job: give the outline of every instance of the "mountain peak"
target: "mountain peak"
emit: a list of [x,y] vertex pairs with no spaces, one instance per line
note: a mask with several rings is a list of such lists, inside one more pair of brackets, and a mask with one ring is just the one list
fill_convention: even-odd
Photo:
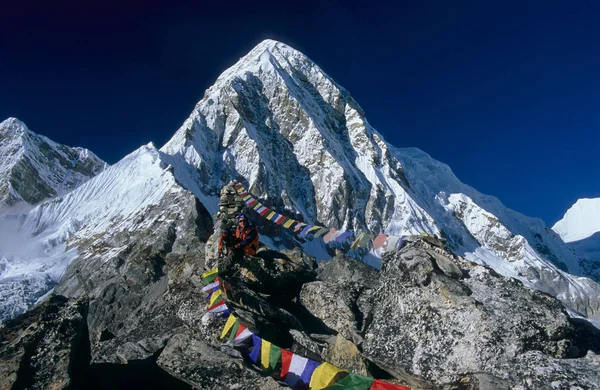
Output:
[[4,137],[18,137],[31,132],[25,124],[25,123],[14,117],[10,117],[0,123],[0,134]]
[[600,198],[582,198],[577,201],[565,214],[563,218],[555,224],[552,228],[566,242],[572,242],[581,240],[587,238],[600,231]]

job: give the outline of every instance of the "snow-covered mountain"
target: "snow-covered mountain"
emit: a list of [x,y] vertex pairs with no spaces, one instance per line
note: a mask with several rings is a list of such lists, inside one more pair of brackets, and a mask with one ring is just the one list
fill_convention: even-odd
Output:
[[[490,267],[506,276],[517,278],[527,285],[558,296],[574,314],[600,319],[600,274],[592,262],[579,258],[539,219],[526,217],[507,208],[496,198],[484,195],[459,181],[448,167],[417,149],[398,149],[389,144],[371,127],[357,102],[305,55],[280,42],[265,40],[219,77],[171,140],[158,151],[151,146],[144,147],[65,196],[42,204],[31,211],[23,221],[22,234],[36,234],[35,241],[45,250],[70,248],[69,257],[50,261],[51,254],[37,262],[42,265],[47,260],[61,273],[72,258],[84,262],[84,256],[114,258],[127,249],[125,236],[160,225],[162,207],[174,216],[180,202],[189,202],[190,191],[213,216],[217,210],[219,189],[233,178],[245,183],[249,191],[270,203],[270,207],[293,214],[300,213],[308,221],[339,229],[399,235],[426,233],[445,236],[453,252]],[[40,275],[53,266],[39,265]]]
[[20,243],[10,251],[4,250],[2,254],[2,265],[0,276],[0,318],[10,317],[23,311],[56,284],[72,261],[78,258],[102,257],[106,258],[117,257],[129,247],[126,236],[149,229],[169,229],[174,222],[166,217],[172,208],[181,208],[182,201],[173,201],[179,197],[194,198],[191,194],[177,184],[168,165],[161,161],[159,153],[151,143],[142,147],[68,194],[43,203],[33,209],[19,221],[20,227],[18,234],[12,232],[13,240]]
[[589,272],[596,275],[600,274],[600,198],[589,199],[579,199],[566,213],[563,218],[554,225],[552,229],[559,234],[565,243],[581,258],[592,267]]
[[559,296],[571,310],[591,316],[600,315],[600,285],[582,276],[588,275],[600,280],[593,267],[574,255],[540,219],[526,217],[507,208],[496,198],[484,195],[459,181],[445,164],[436,161],[418,149],[397,149],[385,142],[382,136],[371,127],[357,102],[305,55],[280,42],[265,40],[221,75],[197,105],[190,117],[161,151],[172,157],[177,174],[194,194],[215,196],[224,182],[234,179],[245,181],[252,193],[271,201],[274,207],[302,213],[307,220],[337,228],[393,234],[438,233],[442,230],[456,252],[472,260],[495,268],[502,274],[520,279],[528,285]]
[[87,149],[78,147],[74,148],[55,143],[46,137],[36,134],[28,129],[24,123],[15,118],[9,118],[0,124],[0,208],[17,207],[17,212],[50,198],[62,195],[69,192],[105,169],[106,163],[101,160]]
[[564,242],[568,243],[585,239],[600,231],[600,198],[589,199],[589,198],[580,199],[565,213],[564,217],[551,228],[562,237]]

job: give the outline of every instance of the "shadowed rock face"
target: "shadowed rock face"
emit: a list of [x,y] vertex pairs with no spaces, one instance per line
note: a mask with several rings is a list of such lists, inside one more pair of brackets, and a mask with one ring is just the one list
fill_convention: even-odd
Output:
[[87,329],[85,321],[87,306],[86,299],[75,299],[69,300],[63,297],[52,297],[25,314],[7,323],[0,331],[0,389],[19,389],[23,388],[40,389],[61,389],[78,384],[85,364],[87,345]]

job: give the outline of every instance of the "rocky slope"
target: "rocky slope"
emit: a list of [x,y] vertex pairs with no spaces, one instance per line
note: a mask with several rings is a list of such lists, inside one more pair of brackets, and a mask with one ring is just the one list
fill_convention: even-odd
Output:
[[[578,388],[599,389],[600,331],[583,321],[571,319],[557,299],[526,288],[518,281],[502,277],[493,271],[452,254],[436,239],[410,236],[401,251],[384,254],[381,272],[341,254],[318,267],[299,251],[278,252],[265,247],[256,257],[235,265],[226,281],[231,284],[225,302],[252,332],[300,355],[413,388],[436,389],[537,389]],[[123,389],[136,371],[156,380],[145,388],[252,389],[279,389],[285,386],[249,363],[247,346],[226,344],[217,338],[226,319],[204,313],[205,303],[199,276],[206,268],[203,242],[212,231],[208,214],[192,197],[169,198],[177,228],[148,228],[125,236],[117,234],[95,246],[102,248],[129,242],[129,249],[118,254],[75,261],[54,291],[68,297],[53,297],[25,315],[11,321],[0,332],[0,363],[3,367],[1,388],[20,388],[24,383],[31,388],[61,387],[70,384],[96,389],[90,378],[102,377],[102,385]],[[284,295],[278,280],[287,280]],[[60,352],[66,359],[50,359]]]
[[66,194],[105,169],[107,165],[90,151],[79,147],[73,148],[58,144],[43,136],[34,133],[28,129],[24,123],[15,118],[9,118],[0,124],[0,209],[10,207],[17,207],[19,211],[48,199]]

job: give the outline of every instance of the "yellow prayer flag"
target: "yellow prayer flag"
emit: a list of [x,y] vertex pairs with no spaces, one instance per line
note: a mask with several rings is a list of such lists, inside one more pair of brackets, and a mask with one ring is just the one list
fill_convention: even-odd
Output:
[[308,230],[307,233],[323,228],[320,226],[314,226]]
[[284,228],[290,228],[293,223],[297,221],[294,221],[296,220],[290,219],[283,224]]
[[202,274],[201,278],[203,279],[214,274],[218,273],[218,268],[215,268]]
[[332,380],[335,378],[338,373],[347,371],[325,362],[317,367],[314,372],[310,381],[309,388],[311,390],[320,390],[325,388],[330,385]]
[[261,366],[264,370],[269,368],[269,364],[271,347],[271,343],[266,340],[263,339],[261,343]]
[[222,290],[218,289],[211,297],[209,302],[209,306],[215,305],[214,304],[222,294]]
[[242,198],[245,202],[246,201],[251,198],[251,195],[247,195]]
[[266,219],[270,220],[274,217],[276,213],[275,211],[271,211],[267,216]]
[[366,234],[364,233],[360,233],[360,234],[353,243],[350,248],[351,249],[355,249],[357,248],[360,241],[363,237]]
[[256,210],[261,207],[262,207],[262,204],[260,202],[256,202],[258,203],[252,208],[255,210]]
[[235,323],[236,321],[236,319],[233,314],[230,314],[221,334],[220,338],[222,339],[226,337],[227,334],[231,329]]

